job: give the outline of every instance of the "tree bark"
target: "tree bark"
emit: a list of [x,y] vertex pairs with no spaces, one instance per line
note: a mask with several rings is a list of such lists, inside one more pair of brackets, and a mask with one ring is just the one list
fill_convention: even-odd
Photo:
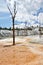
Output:
[[14,19],[16,18],[12,17],[13,23],[13,45],[15,45],[15,32],[14,21]]

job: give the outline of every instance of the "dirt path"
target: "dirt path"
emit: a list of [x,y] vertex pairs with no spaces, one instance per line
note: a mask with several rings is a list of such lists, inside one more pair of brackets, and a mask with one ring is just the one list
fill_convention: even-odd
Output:
[[[43,65],[43,45],[41,44],[33,44],[28,42],[32,39],[28,38],[22,38],[24,39],[20,38],[17,38],[16,41],[16,45],[14,46],[6,46],[6,42],[8,44],[12,44],[12,39],[7,40],[9,39],[6,40],[8,41],[4,41],[3,39],[4,43],[1,41],[0,43],[1,43],[5,46],[0,46],[0,65]],[[10,40],[10,41],[9,42],[9,40]]]

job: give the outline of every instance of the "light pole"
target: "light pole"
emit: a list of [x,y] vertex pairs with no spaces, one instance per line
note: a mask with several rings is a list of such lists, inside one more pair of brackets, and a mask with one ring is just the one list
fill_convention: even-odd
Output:
[[8,5],[7,3],[7,7],[12,17],[13,29],[13,45],[15,45],[15,30],[14,23],[17,11],[16,10],[16,3],[15,0],[13,6],[15,7],[13,9],[13,13],[11,10],[9,6]]

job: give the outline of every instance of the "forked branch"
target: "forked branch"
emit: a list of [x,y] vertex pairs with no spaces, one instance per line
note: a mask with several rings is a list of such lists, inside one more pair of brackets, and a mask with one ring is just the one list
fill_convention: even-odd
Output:
[[13,15],[8,5],[7,6],[7,7],[10,12],[11,16],[13,16]]

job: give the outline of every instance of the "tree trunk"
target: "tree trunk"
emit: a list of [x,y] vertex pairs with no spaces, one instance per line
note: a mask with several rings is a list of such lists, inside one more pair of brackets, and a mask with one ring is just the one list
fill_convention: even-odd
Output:
[[14,22],[14,17],[12,18],[13,22],[13,45],[15,45],[15,33]]

